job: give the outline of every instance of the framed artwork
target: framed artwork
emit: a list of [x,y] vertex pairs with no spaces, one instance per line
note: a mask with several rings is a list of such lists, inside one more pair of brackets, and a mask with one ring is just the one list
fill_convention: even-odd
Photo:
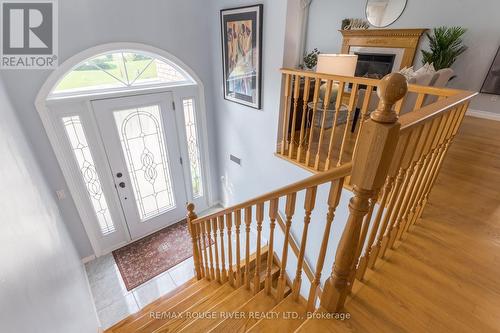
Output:
[[224,99],[228,100],[258,109],[261,109],[261,88],[262,82],[261,78],[262,62],[261,54],[262,48],[262,23],[263,5],[259,5],[227,9],[220,10],[221,21],[222,43]]
[[481,93],[500,95],[500,46],[495,57],[488,73],[481,89]]

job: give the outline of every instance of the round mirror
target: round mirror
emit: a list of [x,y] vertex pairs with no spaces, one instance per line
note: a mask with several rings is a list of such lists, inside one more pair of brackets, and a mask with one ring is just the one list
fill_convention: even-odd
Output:
[[366,17],[370,24],[376,27],[386,27],[390,25],[396,21],[400,17],[404,10],[406,6],[407,0],[367,0],[366,7]]

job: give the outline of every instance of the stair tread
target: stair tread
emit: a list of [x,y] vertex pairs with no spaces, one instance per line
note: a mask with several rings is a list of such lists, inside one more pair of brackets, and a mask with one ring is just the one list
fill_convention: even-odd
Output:
[[[265,282],[265,281],[267,274],[267,263],[265,266],[263,265],[261,270],[260,271],[260,276],[259,274],[260,280],[261,287]],[[275,265],[274,264],[271,268],[271,276],[274,277],[277,275],[275,274],[279,274],[280,268],[279,266]],[[251,272],[250,279],[250,284],[252,289],[253,289],[254,281],[254,272]]]
[[135,332],[135,330],[141,327],[151,320],[149,312],[154,311],[164,311],[182,301],[187,297],[196,292],[204,288],[210,284],[210,282],[205,280],[196,280],[194,277],[193,279],[185,283],[168,293],[162,296],[146,306],[135,314],[129,316],[106,330],[106,333],[120,333]]
[[258,319],[254,315],[250,316],[249,313],[267,312],[276,306],[277,302],[274,297],[267,295],[265,291],[263,290],[254,296],[239,308],[235,311],[246,314],[241,318],[226,318],[209,332],[244,332],[258,322]]
[[153,332],[155,333],[178,332],[186,326],[193,322],[195,319],[188,314],[197,314],[202,313],[212,308],[223,299],[234,292],[235,288],[228,283],[224,283],[216,290],[202,299],[197,302],[187,309],[177,318],[168,321],[160,327]]
[[[272,316],[265,318],[259,320],[255,325],[250,328],[247,332],[272,332],[277,333],[294,332],[306,319],[306,303],[300,297],[298,301],[294,301],[290,294],[271,310]],[[287,317],[287,315],[292,313],[298,317]]]
[[[171,306],[167,306],[160,308],[154,310],[149,312],[168,313],[178,313],[182,312],[186,310],[218,289],[221,285],[216,282],[211,282],[204,287],[185,297],[179,302]],[[171,319],[165,318],[158,319],[149,317],[145,325],[139,327],[133,330],[128,330],[125,332],[144,333],[150,333],[159,328]]]
[[220,302],[210,309],[210,311],[216,311],[219,315],[214,318],[200,318],[191,323],[187,326],[182,329],[181,332],[207,332],[216,326],[225,319],[223,316],[224,314],[235,313],[238,308],[243,304],[253,297],[253,293],[251,290],[247,290],[243,285],[230,294],[225,298],[220,301]]
[[[348,321],[343,321],[332,318],[328,319],[329,318],[310,317],[294,332],[318,332],[341,333],[350,333],[355,332],[349,325]],[[319,315],[327,313],[325,309],[319,309],[314,313]]]

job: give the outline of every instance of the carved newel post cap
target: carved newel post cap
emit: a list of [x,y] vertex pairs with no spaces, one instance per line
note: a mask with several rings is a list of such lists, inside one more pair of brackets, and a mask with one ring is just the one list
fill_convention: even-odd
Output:
[[394,104],[406,95],[408,88],[406,79],[402,74],[396,73],[392,73],[387,75],[379,82],[377,91],[380,101],[376,111],[372,112],[371,119],[380,123],[395,123],[399,117],[393,109]]
[[186,207],[188,212],[187,217],[190,220],[196,219],[197,217],[196,213],[194,212],[195,208],[195,205],[192,203],[188,203]]

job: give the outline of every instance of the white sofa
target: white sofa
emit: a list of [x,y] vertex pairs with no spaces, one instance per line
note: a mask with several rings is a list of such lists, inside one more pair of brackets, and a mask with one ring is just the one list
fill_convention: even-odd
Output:
[[[450,68],[445,68],[432,73],[425,73],[412,78],[407,82],[410,84],[438,87],[445,87],[454,74],[454,71]],[[409,92],[406,97],[401,108],[400,115],[407,113],[413,110],[418,95],[415,93]],[[352,126],[351,131],[354,132],[358,117],[364,101],[366,90],[362,89],[358,92],[358,96],[356,110]],[[370,102],[368,108],[368,113],[369,113],[377,108],[379,100],[376,90],[371,95]],[[424,100],[423,106],[432,103],[436,101],[436,96],[427,96]]]

